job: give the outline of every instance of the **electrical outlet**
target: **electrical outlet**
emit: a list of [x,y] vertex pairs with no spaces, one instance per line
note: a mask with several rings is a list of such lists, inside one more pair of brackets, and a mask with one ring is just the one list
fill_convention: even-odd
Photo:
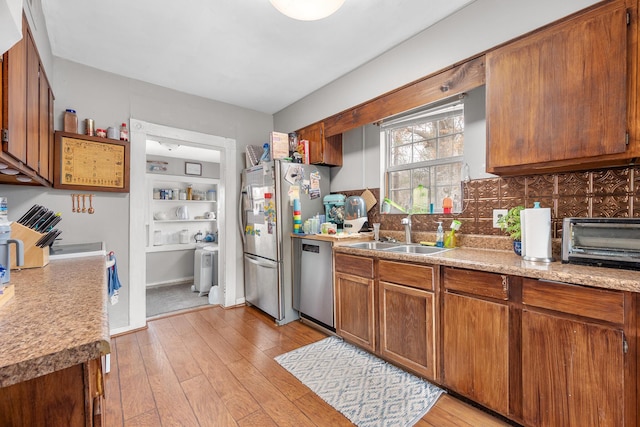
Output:
[[508,211],[507,209],[493,209],[493,228],[500,228],[500,225],[498,224],[498,220],[502,217],[506,215]]

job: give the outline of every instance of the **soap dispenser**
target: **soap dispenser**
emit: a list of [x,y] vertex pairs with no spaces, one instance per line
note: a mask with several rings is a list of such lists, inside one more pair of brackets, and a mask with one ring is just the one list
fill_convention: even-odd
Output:
[[437,230],[436,235],[436,246],[441,248],[444,247],[444,232],[441,221],[439,221]]

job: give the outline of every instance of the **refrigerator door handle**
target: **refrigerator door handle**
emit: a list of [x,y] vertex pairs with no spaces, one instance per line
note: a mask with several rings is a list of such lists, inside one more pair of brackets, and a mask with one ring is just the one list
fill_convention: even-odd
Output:
[[245,229],[246,225],[244,219],[245,214],[243,208],[243,200],[247,190],[243,189],[240,194],[238,208],[238,222],[240,230],[241,240],[242,238],[243,248],[246,244]]
[[261,261],[257,258],[250,255],[245,254],[245,257],[247,261],[258,266],[272,269],[276,269],[277,268],[277,264],[272,262],[268,263],[266,263]]

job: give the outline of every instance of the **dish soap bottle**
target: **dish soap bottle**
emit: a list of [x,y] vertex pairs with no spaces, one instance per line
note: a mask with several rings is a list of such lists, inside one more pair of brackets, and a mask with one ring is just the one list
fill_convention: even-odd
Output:
[[444,247],[444,232],[441,221],[439,221],[437,230],[436,235],[436,246],[439,247]]

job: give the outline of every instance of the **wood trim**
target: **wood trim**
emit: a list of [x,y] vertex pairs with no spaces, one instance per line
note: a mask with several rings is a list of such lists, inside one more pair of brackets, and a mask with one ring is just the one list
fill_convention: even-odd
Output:
[[364,125],[375,122],[387,117],[443,99],[457,95],[485,84],[485,59],[483,54],[427,76],[354,107],[336,114],[324,120],[325,138],[333,136]]

